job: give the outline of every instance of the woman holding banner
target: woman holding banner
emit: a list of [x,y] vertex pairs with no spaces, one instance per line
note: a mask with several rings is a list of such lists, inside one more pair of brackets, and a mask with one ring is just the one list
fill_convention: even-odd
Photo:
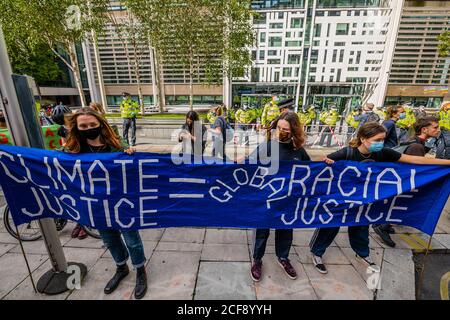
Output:
[[[130,155],[136,151],[131,148],[125,148],[121,142],[119,137],[114,131],[102,115],[88,107],[80,109],[70,118],[69,125],[69,133],[67,142],[65,146],[65,151],[73,153],[97,153],[124,152]],[[98,230],[101,236],[105,245],[110,252],[117,266],[116,272],[112,279],[109,281],[104,289],[105,294],[110,294],[117,288],[119,284],[129,273],[129,269],[127,265],[127,261],[130,257],[133,265],[137,272],[136,284],[134,293],[135,299],[141,299],[145,294],[147,290],[147,277],[145,267],[146,259],[143,244],[138,231]]]
[[[269,130],[275,130],[274,140],[264,142],[258,146],[254,152],[249,157],[250,159],[264,161],[261,157],[266,157],[271,159],[271,161],[285,160],[290,161],[312,161],[303,147],[305,140],[305,135],[296,112],[288,111],[280,115],[271,125]],[[277,229],[275,232],[275,240],[276,254],[278,258],[278,263],[283,269],[288,277],[294,280],[298,277],[296,271],[290,262],[288,258],[293,238],[293,229]],[[264,255],[268,238],[270,233],[270,229],[256,229],[254,240],[253,261],[251,269],[251,276],[254,281],[260,281],[262,274],[262,259]],[[278,150],[278,154],[272,154],[271,150]]]
[[[350,142],[350,146],[342,149],[327,156],[324,160],[327,164],[332,164],[336,161],[343,160],[349,160],[361,162],[399,162],[413,164],[427,164],[450,165],[450,160],[443,160],[403,154],[391,149],[385,147],[384,142],[386,138],[386,128],[376,122],[368,122],[359,128],[356,138]],[[324,274],[327,274],[327,269],[321,258],[326,250],[331,244],[339,232],[340,227],[325,228],[317,229],[313,235],[310,245],[313,263],[317,271]],[[348,232],[350,244],[356,254],[356,258],[365,263],[373,269],[379,269],[370,257],[369,242],[369,226],[348,226]]]

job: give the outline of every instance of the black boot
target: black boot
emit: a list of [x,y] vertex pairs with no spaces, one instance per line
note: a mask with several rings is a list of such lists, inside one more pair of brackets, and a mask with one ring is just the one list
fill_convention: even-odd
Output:
[[136,299],[140,299],[144,297],[147,291],[147,276],[145,268],[145,266],[144,266],[137,269],[136,283],[134,295]]
[[395,242],[391,239],[390,235],[387,230],[386,232],[381,226],[377,226],[373,228],[375,232],[380,238],[384,244],[388,245],[390,247],[395,247]]
[[104,289],[104,294],[109,294],[113,292],[118,286],[123,279],[129,274],[129,269],[127,265],[128,264],[125,264],[121,266],[118,266],[116,272],[111,280],[109,281]]

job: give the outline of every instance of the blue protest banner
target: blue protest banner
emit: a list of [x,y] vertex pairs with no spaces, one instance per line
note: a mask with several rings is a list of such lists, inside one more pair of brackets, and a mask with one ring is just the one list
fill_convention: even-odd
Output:
[[98,229],[130,229],[182,227],[273,228],[307,228],[362,225],[388,223],[411,226],[429,234],[433,232],[450,193],[450,167],[426,165],[415,166],[395,163],[363,163],[340,161],[330,166],[320,162],[281,162],[276,173],[271,172],[268,167],[260,164],[175,164],[171,155],[137,153],[131,156],[123,153],[87,154],[76,154],[0,145],[0,180],[15,223],[20,224],[36,219],[62,217]]

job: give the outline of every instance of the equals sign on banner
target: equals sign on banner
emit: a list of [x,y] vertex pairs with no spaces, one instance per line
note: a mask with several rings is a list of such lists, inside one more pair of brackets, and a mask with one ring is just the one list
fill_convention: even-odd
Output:
[[[169,181],[171,183],[180,183],[199,184],[206,184],[206,179],[183,178],[170,178]],[[204,194],[169,194],[169,198],[179,198],[177,199],[183,198],[198,199],[202,199],[204,198]]]

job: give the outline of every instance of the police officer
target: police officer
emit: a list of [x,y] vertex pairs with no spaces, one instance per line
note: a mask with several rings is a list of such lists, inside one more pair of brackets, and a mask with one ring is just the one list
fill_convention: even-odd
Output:
[[134,101],[131,97],[129,93],[123,92],[123,100],[120,106],[121,115],[123,119],[123,137],[125,141],[129,144],[128,133],[131,127],[131,145],[134,146],[136,145],[136,119],[139,112],[139,106],[138,102]]
[[348,126],[347,137],[347,142],[349,142],[352,138],[361,121],[357,121],[356,118],[358,118],[362,113],[362,107],[360,106],[356,106],[354,110],[348,114],[348,115],[345,120]]
[[271,101],[265,105],[263,110],[261,122],[264,127],[269,127],[272,122],[280,115],[280,111],[277,103],[278,101],[278,97],[274,96],[273,96]]
[[336,105],[331,105],[330,110],[328,111],[322,112],[319,117],[320,125],[323,127],[319,145],[323,146],[324,144],[326,138],[327,142],[326,146],[329,147],[331,146],[332,135],[332,131],[334,131],[337,122],[339,118],[339,116]]

